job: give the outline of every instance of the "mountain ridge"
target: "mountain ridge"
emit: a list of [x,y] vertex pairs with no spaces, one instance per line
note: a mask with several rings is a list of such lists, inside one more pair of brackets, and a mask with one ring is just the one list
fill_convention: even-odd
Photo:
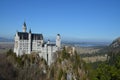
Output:
[[13,42],[14,40],[9,38],[1,37],[0,38],[0,42]]

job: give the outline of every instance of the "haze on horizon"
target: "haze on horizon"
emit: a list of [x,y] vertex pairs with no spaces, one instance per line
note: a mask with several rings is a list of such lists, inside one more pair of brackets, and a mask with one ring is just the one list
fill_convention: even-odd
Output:
[[56,37],[56,34],[60,33],[64,40],[65,39],[69,39],[73,40],[77,39],[84,40],[113,40],[118,37],[120,36],[120,0],[9,0],[0,0],[0,36],[5,37],[13,38],[17,30],[20,31],[22,31],[22,26],[24,22],[25,21],[27,25],[27,30],[28,32],[31,27],[33,33],[41,33],[46,37]]

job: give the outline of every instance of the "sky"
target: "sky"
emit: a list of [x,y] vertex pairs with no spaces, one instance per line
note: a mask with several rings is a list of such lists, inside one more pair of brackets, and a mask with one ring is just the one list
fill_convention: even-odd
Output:
[[0,0],[0,35],[1,37],[14,38],[16,31],[22,31],[22,26],[25,20],[27,27],[27,31],[29,31],[30,27],[33,33],[42,33],[44,37],[49,38],[55,38],[58,33],[60,34],[63,39],[70,40],[102,40],[107,41],[113,40],[118,37],[120,37],[120,0]]

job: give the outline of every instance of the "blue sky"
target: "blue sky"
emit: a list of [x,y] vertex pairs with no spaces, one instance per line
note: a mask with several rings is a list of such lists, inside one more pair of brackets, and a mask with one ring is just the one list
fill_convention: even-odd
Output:
[[63,39],[77,40],[113,40],[118,37],[120,36],[120,0],[0,0],[0,36],[5,37],[13,38],[16,32],[16,30],[21,31],[22,31],[22,26],[24,21],[26,22],[27,26],[27,30],[32,29],[32,32],[37,33],[41,33],[45,36],[49,38],[55,38],[57,33],[60,33]]

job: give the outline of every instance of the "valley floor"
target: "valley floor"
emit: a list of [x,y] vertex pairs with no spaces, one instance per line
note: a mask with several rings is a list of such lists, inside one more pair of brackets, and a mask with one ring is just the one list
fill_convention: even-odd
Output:
[[77,53],[81,56],[84,61],[88,63],[90,62],[94,63],[92,62],[105,61],[107,60],[107,54],[102,55],[98,54],[97,53],[103,48],[101,47],[76,47],[76,49]]
[[4,53],[10,49],[13,49],[14,47],[14,42],[0,42],[0,53]]

